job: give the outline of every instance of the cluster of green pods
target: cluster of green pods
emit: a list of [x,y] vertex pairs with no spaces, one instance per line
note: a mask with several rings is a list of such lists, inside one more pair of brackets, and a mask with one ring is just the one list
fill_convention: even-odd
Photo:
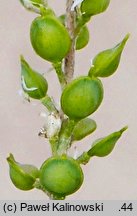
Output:
[[86,117],[95,112],[101,103],[103,98],[103,87],[101,81],[98,77],[106,77],[110,76],[115,72],[118,67],[123,49],[129,37],[129,34],[127,34],[122,41],[115,46],[115,47],[104,51],[98,54],[97,55],[93,60],[92,65],[87,76],[80,77],[74,80],[69,84],[67,86],[64,90],[61,97],[61,106],[65,114],[71,119],[81,119]]
[[[93,60],[91,66],[87,72],[84,71],[84,75],[76,78],[69,83],[66,82],[61,94],[60,103],[65,119],[60,130],[58,136],[58,140],[62,136],[64,140],[68,138],[70,146],[73,142],[81,140],[96,130],[97,126],[96,122],[88,117],[98,109],[102,102],[104,94],[103,84],[100,78],[108,77],[114,74],[119,65],[122,52],[129,37],[128,33],[122,41],[113,47],[114,48],[107,49],[97,54]],[[31,190],[35,188],[40,188],[56,199],[65,199],[65,197],[77,191],[81,186],[84,179],[84,175],[80,164],[86,164],[90,158],[95,156],[102,157],[106,156],[111,153],[116,143],[127,128],[126,126],[124,128],[105,137],[97,140],[92,144],[91,148],[76,159],[69,157],[66,153],[60,154],[56,150],[56,154],[44,161],[44,162],[39,169],[32,165],[26,164],[19,164],[11,153],[7,160],[9,164],[11,181],[18,189],[25,190]],[[29,2],[34,6],[40,8],[40,16],[34,19],[30,28],[30,38],[32,46],[36,53],[43,59],[48,61],[53,65],[60,64],[70,51],[72,44],[72,40],[65,25],[66,16],[64,15],[57,17],[51,9],[43,7],[43,0],[30,0]],[[75,49],[78,50],[83,48],[89,43],[89,32],[85,20],[89,21],[92,16],[102,13],[109,7],[110,0],[83,0],[79,8],[79,13],[75,23],[77,31],[75,32]],[[21,55],[21,82],[24,92],[31,98],[43,101],[42,100],[47,96],[48,87],[48,83],[45,77],[41,74],[32,69],[32,68]],[[75,123],[69,135],[69,122]],[[63,125],[65,121],[67,122],[64,130]],[[20,0],[23,5],[25,5],[24,0]],[[50,100],[48,106],[52,105]]]
[[[39,169],[32,165],[18,163],[14,158],[12,154],[7,158],[9,164],[10,172],[10,177],[12,182],[15,186],[17,188],[24,191],[31,190],[37,187],[37,182],[39,182],[39,186],[45,191],[47,192],[53,197],[57,199],[65,199],[66,196],[74,193],[80,188],[82,184],[84,179],[84,175],[80,164],[85,164],[92,156],[105,157],[111,153],[117,141],[118,141],[122,134],[128,127],[124,127],[124,128],[105,137],[97,140],[93,143],[90,149],[86,152],[84,152],[82,156],[76,159],[74,159],[65,155],[57,156],[53,156],[46,160]],[[83,133],[84,137],[95,130],[96,126],[95,122],[91,120],[90,124],[93,130],[90,130],[89,124],[85,124],[90,121],[85,121],[81,120],[82,122],[77,125],[74,134],[75,140],[79,140],[83,138],[77,130],[84,124],[85,126]]]
[[58,197],[65,197],[65,196],[73,193],[79,189],[83,182],[83,172],[78,162],[72,158],[65,155],[63,156],[55,156],[48,159],[43,163],[39,171],[35,166],[27,164],[21,164],[16,161],[15,160],[12,154],[10,154],[10,155],[7,159],[10,169],[10,177],[12,182],[15,186],[17,188],[25,191],[35,189],[37,180],[39,180],[39,184],[40,184],[42,188],[53,196]]

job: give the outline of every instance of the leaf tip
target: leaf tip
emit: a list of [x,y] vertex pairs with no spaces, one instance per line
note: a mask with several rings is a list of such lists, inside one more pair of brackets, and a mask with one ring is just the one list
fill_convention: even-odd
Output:
[[22,54],[20,56],[20,61],[24,60],[24,58]]
[[12,153],[11,152],[7,158],[6,158],[9,164],[12,164],[14,161],[15,163],[15,161],[14,157]]
[[122,133],[128,129],[128,126],[126,126],[124,127],[119,131]]
[[123,40],[123,44],[127,44],[126,43],[130,36],[130,33],[127,33]]

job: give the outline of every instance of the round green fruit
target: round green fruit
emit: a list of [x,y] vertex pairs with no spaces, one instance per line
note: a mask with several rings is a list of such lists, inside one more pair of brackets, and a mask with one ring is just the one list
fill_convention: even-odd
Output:
[[83,182],[83,173],[81,168],[77,161],[72,158],[64,156],[55,156],[57,157],[52,157],[45,161],[42,166],[40,170],[40,181],[43,186],[46,190],[52,194],[54,194],[60,196],[65,196],[73,193],[79,189]]
[[66,56],[70,49],[71,45],[71,40],[69,34],[67,30],[63,25],[55,16],[48,15],[46,16],[37,17],[32,23],[30,31],[30,35],[31,43],[33,47],[37,54],[46,60],[52,62],[58,62],[60,61]]
[[72,119],[76,120],[84,118],[95,112],[101,103],[103,98],[103,88],[102,84],[100,80],[96,78],[91,78],[87,76],[82,76],[84,77],[80,77],[74,80],[69,84],[67,86],[64,90],[61,97],[61,106],[64,113]]

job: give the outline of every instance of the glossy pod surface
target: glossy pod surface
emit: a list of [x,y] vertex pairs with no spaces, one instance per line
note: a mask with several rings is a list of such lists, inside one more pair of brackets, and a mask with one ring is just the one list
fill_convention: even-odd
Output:
[[82,184],[83,180],[83,173],[81,168],[79,164],[72,158],[64,156],[60,157],[52,157],[45,161],[42,166],[40,170],[40,181],[46,190],[53,194],[64,195],[64,196],[67,195],[71,194],[78,190]]
[[27,93],[29,97],[36,99],[40,99],[46,96],[47,91],[48,87],[48,84],[45,78],[39,73],[33,70],[21,55],[21,81],[22,87],[25,93]]
[[8,160],[10,171],[9,169],[10,177],[12,182],[18,189],[23,190],[25,191],[30,190],[34,188],[35,179],[39,177],[39,171],[35,166],[27,164],[21,164],[15,161],[15,160],[12,154],[9,154],[11,155],[7,158],[7,162]]
[[80,120],[76,125],[74,128],[72,135],[72,139],[73,141],[80,140],[92,133],[96,130],[97,126],[95,121],[91,119],[87,118]]
[[62,60],[67,54],[69,51],[71,44],[71,40],[69,35],[66,29],[60,21],[53,16],[49,15],[48,16],[44,16],[38,17],[32,22],[30,33],[31,42],[33,47],[37,54],[46,60],[52,62],[58,62]]
[[109,6],[110,0],[84,0],[81,5],[81,12],[86,16],[91,16],[104,12],[107,8]]
[[110,154],[114,148],[116,143],[119,139],[125,130],[127,130],[128,127],[127,126],[123,128],[122,129],[107,136],[103,138],[97,140],[93,143],[91,148],[88,152],[89,157],[90,156],[93,156],[104,157]]
[[89,37],[90,37],[89,35],[89,31],[86,25],[82,27],[76,39],[76,50],[79,50],[83,48],[87,45],[89,41]]
[[72,81],[64,90],[61,97],[61,104],[63,112],[72,119],[81,119],[86,117],[95,112],[101,103],[103,98],[103,88],[102,84],[100,80],[96,78],[91,78],[87,76],[82,76],[84,77],[80,77]]
[[92,66],[89,72],[89,76],[100,77],[107,77],[112,75],[117,69],[119,65],[121,57],[121,55],[123,51],[127,41],[129,38],[130,34],[127,34],[122,41],[112,48],[110,49],[105,50],[97,54],[93,60],[92,63],[94,66],[93,68]]

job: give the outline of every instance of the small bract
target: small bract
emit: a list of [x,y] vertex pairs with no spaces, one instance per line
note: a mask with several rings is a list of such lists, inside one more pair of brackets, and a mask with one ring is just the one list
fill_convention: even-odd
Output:
[[70,49],[71,45],[71,40],[69,34],[67,30],[59,20],[53,15],[45,15],[43,16],[37,17],[32,23],[30,31],[30,37],[32,45],[37,54],[41,57],[48,61],[53,62],[59,62],[66,56]]
[[55,156],[57,157],[52,157],[45,161],[40,169],[40,181],[43,186],[46,190],[52,194],[54,194],[60,196],[65,196],[73,193],[79,189],[83,182],[83,173],[81,168],[77,161],[72,158],[65,156]]
[[74,80],[69,84],[67,85],[62,94],[61,99],[61,105],[62,109],[67,116],[69,116],[70,119],[76,119],[76,120],[84,118],[95,112],[101,103],[103,98],[103,88],[102,84],[100,80],[96,78],[91,78],[87,76],[83,76]]

